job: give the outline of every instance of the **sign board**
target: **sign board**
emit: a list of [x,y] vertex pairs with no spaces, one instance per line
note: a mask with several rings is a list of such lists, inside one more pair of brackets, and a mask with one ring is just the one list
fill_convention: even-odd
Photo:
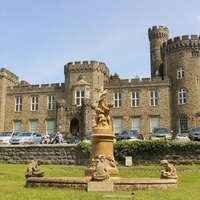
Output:
[[125,157],[125,166],[132,166],[132,157]]

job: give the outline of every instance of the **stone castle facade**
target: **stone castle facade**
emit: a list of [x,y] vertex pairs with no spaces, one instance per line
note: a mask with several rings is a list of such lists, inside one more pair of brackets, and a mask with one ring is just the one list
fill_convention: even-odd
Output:
[[116,134],[127,129],[136,129],[147,138],[150,130],[155,126],[169,127],[175,134],[181,132],[187,131],[190,127],[200,125],[200,57],[199,53],[200,47],[200,36],[196,35],[177,37],[169,40],[169,31],[167,27],[157,26],[148,29],[148,34],[150,45],[150,58],[151,78],[131,79],[109,80],[109,69],[105,64],[97,61],[68,63],[64,67],[65,82],[60,84],[52,84],[32,85],[25,81],[18,82],[20,78],[5,68],[1,68],[0,73],[0,131],[7,130],[49,132],[54,132],[58,129],[62,131],[70,132],[81,137],[90,133],[95,117],[94,111],[90,108],[91,104],[97,101],[101,92],[106,88],[108,92],[107,97],[109,101],[114,101],[114,106],[111,110],[111,114],[113,126],[113,132]]

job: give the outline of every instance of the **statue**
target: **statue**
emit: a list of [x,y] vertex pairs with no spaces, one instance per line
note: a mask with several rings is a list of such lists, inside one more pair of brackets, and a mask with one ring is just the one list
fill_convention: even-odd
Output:
[[96,164],[96,168],[93,174],[93,180],[96,181],[105,181],[109,179],[110,177],[110,176],[107,170],[105,160],[105,156],[103,155],[98,155],[97,163]]
[[89,162],[85,171],[85,175],[92,178],[95,181],[105,181],[109,180],[110,177],[116,177],[119,175],[119,171],[113,155],[113,144],[115,136],[114,135],[111,121],[110,112],[112,106],[113,108],[113,102],[107,102],[106,98],[107,92],[108,94],[107,90],[103,90],[100,94],[99,98],[97,102],[91,105],[91,108],[96,111],[95,121],[94,121],[92,129],[91,140],[91,149],[90,158]]
[[108,103],[106,99],[107,90],[104,90],[102,94],[100,95],[100,99],[97,104],[93,104],[92,103],[91,108],[96,111],[97,117],[96,115],[95,126],[93,127],[110,127],[111,125],[111,119],[109,114],[111,106],[112,108],[113,106],[113,102]]
[[37,166],[42,164],[44,162],[40,159],[39,159],[37,160],[36,160],[30,163],[27,168],[27,173],[26,171],[25,176],[26,178],[33,177],[42,177],[44,176],[44,172],[37,168]]
[[176,179],[178,178],[177,173],[177,171],[175,167],[166,160],[162,160],[160,163],[161,166],[165,167],[165,170],[162,170],[161,174],[161,178],[170,179]]

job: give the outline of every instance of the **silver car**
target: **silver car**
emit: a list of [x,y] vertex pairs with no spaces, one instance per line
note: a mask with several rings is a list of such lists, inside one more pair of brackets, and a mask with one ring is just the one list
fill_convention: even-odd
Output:
[[13,144],[40,144],[42,137],[41,133],[31,132],[23,132],[21,133],[17,136],[15,136],[10,139],[10,143]]
[[138,130],[124,130],[117,136],[116,137],[116,141],[125,140],[133,141],[136,140],[143,140],[143,136],[136,131]]
[[14,136],[16,136],[20,133],[19,132],[7,131],[2,131],[4,132],[0,132],[0,144],[10,144],[9,140]]
[[200,127],[198,126],[194,127],[192,127],[189,132],[189,137],[191,141],[196,141],[200,140]]
[[169,130],[171,129],[164,127],[156,127],[154,128],[153,129],[151,133],[150,131],[150,135],[149,139],[152,140],[160,139],[169,140],[171,141],[173,136],[172,133],[174,132]]

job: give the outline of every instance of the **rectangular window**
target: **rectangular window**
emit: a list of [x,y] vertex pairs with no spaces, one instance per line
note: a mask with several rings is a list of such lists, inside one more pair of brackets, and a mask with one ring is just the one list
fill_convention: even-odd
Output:
[[32,97],[31,100],[31,111],[37,111],[38,109],[38,97]]
[[132,104],[131,106],[134,107],[139,107],[139,93],[137,90],[136,92],[132,92],[131,100]]
[[77,91],[75,93],[75,103],[77,106],[81,106],[82,104],[82,100],[84,99],[85,95],[85,91],[81,90]]
[[192,56],[193,57],[198,57],[199,55],[199,51],[193,51],[191,52]]
[[155,116],[154,117],[150,117],[150,130],[153,131],[151,130],[155,127],[159,127],[159,117]]
[[46,124],[47,122],[47,131],[50,135],[50,133],[54,133],[54,128],[55,130],[54,126],[55,126],[54,120],[47,120]]
[[140,117],[133,117],[132,120],[132,130],[137,130],[138,132],[139,133],[140,133],[141,119]]
[[183,68],[179,68],[177,71],[177,78],[179,79],[184,78],[185,74],[184,73],[184,69]]
[[186,90],[185,89],[181,89],[180,91],[179,89],[178,96],[179,104],[186,104]]
[[34,121],[30,121],[30,131],[33,132],[37,132],[37,121],[35,119]]
[[158,106],[158,92],[156,91],[150,91],[150,106]]
[[12,129],[16,132],[21,132],[21,121],[14,121],[14,129]]
[[113,121],[113,127],[114,133],[115,135],[119,135],[122,131],[122,118],[114,118]]
[[22,98],[21,97],[17,97],[16,99],[15,97],[15,111],[18,112],[22,111]]
[[53,96],[48,96],[48,110],[54,110],[55,108],[55,97]]
[[122,93],[114,93],[114,107],[121,107],[122,105]]

